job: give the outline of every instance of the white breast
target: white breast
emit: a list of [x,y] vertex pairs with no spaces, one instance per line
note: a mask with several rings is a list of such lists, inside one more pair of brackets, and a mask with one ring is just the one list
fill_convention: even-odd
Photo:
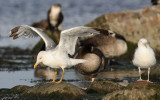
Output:
[[144,46],[144,48],[138,48],[135,53],[134,55],[133,64],[139,67],[146,68],[153,66],[156,62],[155,55],[152,49],[153,48],[147,47],[147,50]]

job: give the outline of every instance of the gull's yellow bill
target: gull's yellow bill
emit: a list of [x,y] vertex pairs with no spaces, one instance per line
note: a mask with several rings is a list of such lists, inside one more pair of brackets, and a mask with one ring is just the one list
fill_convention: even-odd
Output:
[[37,68],[37,67],[39,63],[35,63],[34,68],[34,69]]

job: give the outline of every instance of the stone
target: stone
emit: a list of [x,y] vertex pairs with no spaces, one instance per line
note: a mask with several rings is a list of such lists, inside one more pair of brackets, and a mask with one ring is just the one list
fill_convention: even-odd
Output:
[[95,81],[92,83],[91,84],[88,88],[87,91],[87,93],[96,93],[103,94],[110,93],[114,91],[123,89],[124,87],[120,85],[117,83],[110,81]]
[[62,83],[58,84],[50,83],[47,83],[43,84],[34,86],[29,89],[28,89],[21,94],[21,96],[31,98],[29,99],[40,98],[45,98],[60,99],[78,99],[87,97],[87,95],[84,91],[73,85],[68,83]]
[[10,89],[11,93],[15,93],[13,94],[17,93],[21,93],[26,90],[30,88],[29,86],[23,85],[18,85]]
[[126,88],[127,89],[115,91],[111,93],[108,94],[101,99],[103,100],[159,100],[160,98],[160,86],[159,84],[155,84],[144,81],[140,82],[135,81],[137,82],[133,82],[129,84]]
[[149,6],[142,9],[136,10],[126,10],[126,11],[110,13],[102,15],[86,25],[86,26],[102,28],[103,29],[108,29],[112,31],[116,32],[121,35],[125,37],[126,40],[132,43],[134,43],[136,44],[139,39],[143,37],[148,39],[152,47],[158,50],[160,49],[160,33],[159,35],[160,29],[160,5],[156,5],[158,6]]

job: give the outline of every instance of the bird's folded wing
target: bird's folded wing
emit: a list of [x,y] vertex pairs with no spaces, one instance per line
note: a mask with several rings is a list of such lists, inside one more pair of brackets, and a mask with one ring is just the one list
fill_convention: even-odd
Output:
[[82,26],[78,26],[80,27],[77,27],[65,30],[61,32],[60,42],[59,43],[58,48],[65,51],[67,53],[71,55],[73,55],[75,51],[75,48],[78,37],[87,36],[89,36],[95,34],[100,34],[99,31],[95,30],[94,28]]
[[14,28],[10,31],[11,35],[9,36],[14,38],[12,39],[16,39],[22,36],[27,37],[25,38],[30,38],[37,37],[39,35],[44,41],[46,46],[46,50],[49,50],[55,47],[56,45],[54,41],[43,32],[39,29],[37,28],[32,27],[27,25],[20,25],[22,26],[18,26]]

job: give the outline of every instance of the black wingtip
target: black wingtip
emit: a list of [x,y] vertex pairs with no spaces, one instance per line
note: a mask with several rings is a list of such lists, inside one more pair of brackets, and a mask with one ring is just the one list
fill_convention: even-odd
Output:
[[13,36],[13,38],[14,40],[18,38],[18,34],[17,34]]
[[13,39],[17,39],[18,37],[17,33],[20,27],[21,26],[18,26],[16,27],[10,30],[12,31],[8,32],[11,34],[9,37],[13,37]]

